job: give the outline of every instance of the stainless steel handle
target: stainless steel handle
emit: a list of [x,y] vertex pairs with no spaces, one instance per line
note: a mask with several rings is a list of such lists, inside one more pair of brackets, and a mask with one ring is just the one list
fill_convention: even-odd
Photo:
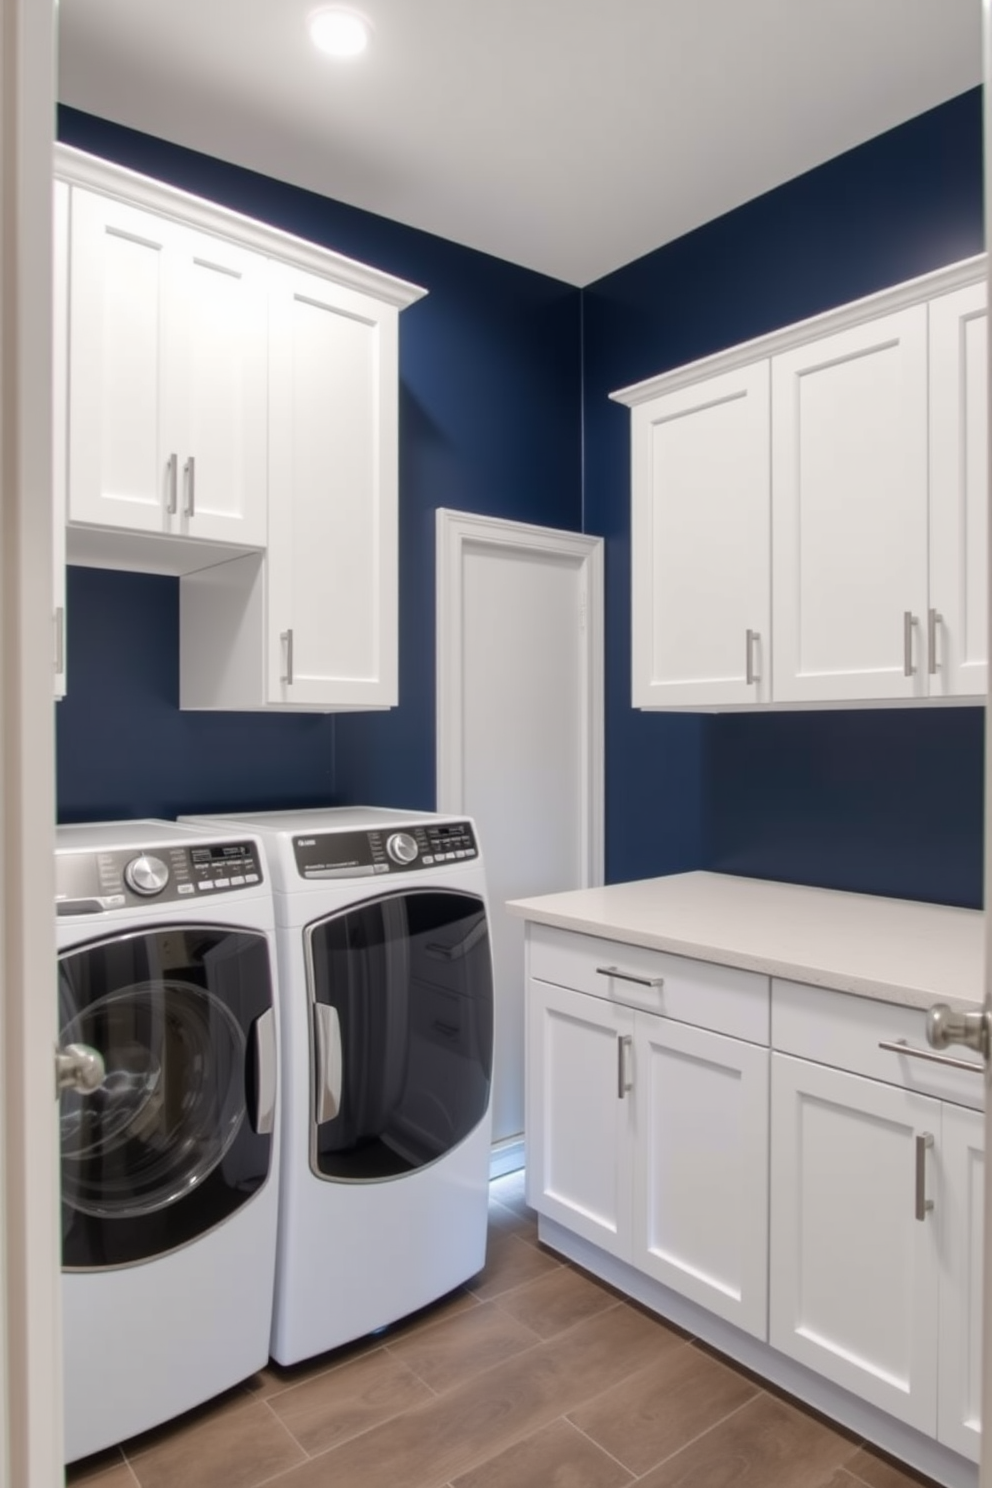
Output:
[[879,1049],[894,1052],[936,1064],[980,1074],[984,1073],[983,1066],[971,1061],[963,1060],[910,1046],[904,1039],[894,1041],[883,1041],[878,1044]]
[[917,1221],[924,1222],[928,1212],[934,1209],[934,1201],[926,1197],[926,1153],[934,1145],[934,1136],[929,1133],[917,1134],[915,1141],[915,1217]]
[[937,638],[938,626],[943,624],[943,616],[932,607],[928,611],[928,671],[930,675],[936,675],[939,668],[937,657]]
[[63,607],[57,607],[55,611],[55,655],[54,668],[56,675],[61,675],[65,668],[65,612]]
[[932,1048],[943,1049],[952,1044],[959,1044],[974,1050],[988,1060],[990,1043],[989,1030],[989,1015],[982,1009],[966,1012],[955,1012],[947,1004],[937,1003],[929,1009],[926,1019],[926,1038]]
[[55,1050],[56,1094],[70,1090],[85,1094],[92,1093],[102,1085],[106,1074],[103,1056],[90,1046],[78,1043],[70,1043]]
[[174,453],[170,455],[167,467],[167,481],[168,491],[167,512],[171,515],[176,514],[178,507],[178,455]]
[[746,629],[746,685],[753,685],[760,680],[760,673],[756,669],[754,663],[755,648],[760,643],[760,633],[750,629]]
[[270,1008],[254,1022],[254,1051],[256,1075],[256,1108],[254,1129],[257,1134],[264,1135],[273,1132],[277,1089],[277,1067],[274,1010]]
[[337,1117],[341,1104],[343,1067],[340,1023],[337,1009],[327,1004],[316,1003],[314,1008],[316,1112],[316,1122],[320,1124]]
[[905,611],[903,619],[904,665],[904,674],[907,678],[915,675],[916,669],[914,661],[914,629],[917,624],[917,618],[911,611]]
[[192,518],[195,514],[195,460],[194,456],[189,456],[184,465],[183,471],[184,485],[184,507],[187,517]]
[[617,1090],[618,1098],[622,1100],[629,1091],[633,1088],[632,1081],[629,1076],[628,1055],[632,1046],[632,1035],[618,1036],[618,1086]]
[[610,978],[614,978],[650,988],[661,988],[664,984],[664,978],[660,976],[652,977],[645,977],[623,971],[615,966],[596,967],[597,974]]
[[286,670],[281,680],[288,685],[292,685],[294,680],[293,639],[293,629],[280,633],[280,640],[285,644]]

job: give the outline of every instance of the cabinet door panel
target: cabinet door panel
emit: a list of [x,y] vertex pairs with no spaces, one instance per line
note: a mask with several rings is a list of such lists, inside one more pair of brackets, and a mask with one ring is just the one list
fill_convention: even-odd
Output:
[[[302,272],[274,264],[270,355],[269,700],[385,707],[396,702],[396,311]],[[286,681],[285,635],[292,631],[292,684]]]
[[979,1458],[981,1429],[981,1358],[984,1203],[984,1114],[949,1105],[943,1106],[941,1155],[943,1184],[940,1223],[941,1250],[938,1439],[947,1446],[977,1462]]
[[[821,339],[772,358],[773,441],[772,446],[773,523],[775,546],[773,609],[775,619],[773,671],[775,701],[913,697],[927,695],[923,645],[927,606],[928,522],[927,413],[927,308],[919,305]],[[904,614],[912,616],[910,657],[906,656]]]
[[[770,1343],[781,1351],[931,1436],[936,1432],[937,1260],[934,1212],[916,1220],[917,1138],[929,1133],[939,1141],[940,1104],[930,1098],[775,1053],[772,1058],[772,1123]],[[926,1152],[925,1175],[928,1192],[933,1197],[937,1167],[934,1149]]]
[[655,1278],[758,1337],[767,1338],[768,1049],[639,1013],[636,1020],[635,1081],[639,1156],[634,1190],[633,1263]]
[[930,303],[930,503],[930,606],[936,612],[932,627],[936,653],[929,657],[929,692],[937,696],[985,694],[987,681],[988,408],[986,285],[982,282],[941,297]]
[[[661,397],[632,410],[632,492],[633,699],[635,706],[706,705],[755,702],[768,699],[770,595],[769,362],[764,361]],[[749,657],[748,630],[754,634]]]
[[620,1041],[632,1037],[634,1013],[604,1001],[530,979],[528,992],[527,1093],[527,1176],[529,1201],[543,1214],[616,1255],[630,1259],[630,1147],[632,1135],[632,1096],[620,1093],[621,1059],[629,1054]]
[[178,320],[171,293],[168,258],[175,229],[165,219],[93,193],[74,188],[71,205],[69,480],[69,520],[151,532],[169,530],[167,464],[169,454],[180,450],[175,411],[164,405],[164,391],[172,350],[169,339]]

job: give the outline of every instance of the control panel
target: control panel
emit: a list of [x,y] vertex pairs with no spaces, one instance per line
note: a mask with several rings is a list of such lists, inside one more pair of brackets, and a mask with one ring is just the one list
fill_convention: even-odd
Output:
[[297,869],[303,879],[311,880],[375,876],[444,867],[478,857],[478,849],[473,827],[469,821],[400,825],[393,829],[332,832],[297,836],[292,840]]
[[151,845],[144,851],[133,849],[55,853],[56,911],[58,915],[97,914],[156,902],[188,902],[257,889],[263,881],[263,870],[255,842],[240,840],[220,843]]

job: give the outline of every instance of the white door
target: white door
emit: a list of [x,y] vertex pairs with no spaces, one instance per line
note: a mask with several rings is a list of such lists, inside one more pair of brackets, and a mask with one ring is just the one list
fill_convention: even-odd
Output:
[[636,1014],[633,1070],[637,1132],[634,1174],[632,1263],[666,1285],[761,1339],[767,1338],[768,1049],[668,1019]]
[[506,900],[602,883],[602,539],[440,510],[437,517],[437,809],[471,815],[477,822],[487,876],[495,975],[495,1026],[493,1136],[496,1143],[519,1138],[524,1126],[524,921],[510,917],[503,908]]
[[938,1312],[938,1256],[935,1212],[924,1207],[936,1181],[941,1102],[893,1086],[780,1054],[772,1054],[771,1102],[776,1114],[771,1140],[770,1295],[769,1343],[786,1354],[929,1436],[936,1432]]
[[933,300],[929,305],[930,387],[930,579],[927,658],[929,693],[933,696],[985,695],[987,674],[988,510],[988,402],[987,287],[983,281]]
[[4,168],[0,174],[0,553],[3,605],[0,621],[0,807],[3,896],[0,923],[0,1211],[0,1485],[4,1488],[55,1488],[63,1482],[61,1386],[58,1146],[52,1053],[56,1035],[56,1000],[51,990],[55,950],[53,917],[54,761],[52,681],[52,259],[53,7],[30,0],[0,0],[0,71],[4,80]]
[[632,501],[631,511],[632,655],[633,704],[640,708],[754,703],[771,700],[770,651],[771,582],[769,362],[765,360],[634,406],[631,419]]
[[634,1133],[632,1055],[634,1012],[613,1002],[531,979],[528,992],[527,1143],[527,1185],[529,1202],[547,1216],[623,1260],[631,1258],[631,1164]]
[[981,1370],[984,1161],[985,1118],[982,1113],[945,1103],[942,1110],[941,1163],[941,1213],[938,1218],[941,1243],[938,1439],[946,1446],[978,1462],[981,1434]]
[[775,537],[772,604],[774,616],[773,671],[776,702],[926,696],[926,667],[923,646],[928,594],[927,307],[919,304],[772,357],[772,524]]

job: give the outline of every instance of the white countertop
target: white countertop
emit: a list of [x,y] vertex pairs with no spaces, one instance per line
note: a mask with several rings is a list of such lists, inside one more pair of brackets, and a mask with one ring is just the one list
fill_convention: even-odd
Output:
[[695,872],[508,901],[507,912],[534,922],[910,1006],[927,1008],[935,1000],[970,1006],[983,999],[984,916],[980,911],[703,872]]

